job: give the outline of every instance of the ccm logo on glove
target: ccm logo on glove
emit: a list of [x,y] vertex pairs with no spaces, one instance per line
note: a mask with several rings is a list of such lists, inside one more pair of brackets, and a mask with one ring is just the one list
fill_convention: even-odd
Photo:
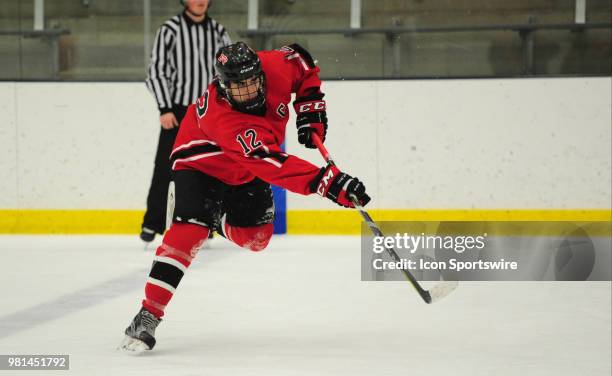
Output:
[[305,97],[297,98],[293,105],[297,115],[296,124],[298,131],[298,142],[304,145],[308,148],[317,148],[313,142],[311,134],[316,133],[323,143],[325,139],[327,127],[326,103],[323,99],[324,93],[316,93]]
[[315,111],[322,111],[326,110],[326,105],[325,101],[321,100],[322,101],[316,101],[308,102],[304,103],[299,106],[298,111],[300,113]]
[[329,169],[326,174],[322,176],[317,188],[317,192],[320,196],[325,197],[328,188],[327,188],[331,180],[334,176],[334,171],[331,169]]
[[353,196],[364,206],[370,201],[370,197],[367,195],[365,187],[359,179],[342,172],[338,168],[330,164],[326,167],[323,167],[310,185],[311,192],[315,192],[320,195],[327,198],[336,203],[347,208],[354,207],[351,196]]

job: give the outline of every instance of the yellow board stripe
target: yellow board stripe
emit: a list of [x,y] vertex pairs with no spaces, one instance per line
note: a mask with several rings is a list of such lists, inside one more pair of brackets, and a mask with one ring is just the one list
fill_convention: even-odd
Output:
[[[140,210],[26,210],[9,209],[0,211],[0,233],[5,234],[135,234],[139,232],[144,212]],[[546,209],[538,210],[504,209],[426,210],[406,210],[377,209],[368,211],[375,221],[535,221],[610,222],[612,218],[612,211],[608,209]],[[359,234],[361,219],[356,210],[288,210],[287,215],[288,234]]]
[[[375,221],[528,221],[549,222],[560,221],[583,222],[610,222],[612,218],[612,211],[604,209],[574,209],[570,210],[560,209],[525,210],[521,209],[463,209],[447,210],[443,209],[423,210],[403,210],[380,209],[367,211]],[[360,234],[361,217],[356,210],[290,210],[287,214],[287,232],[291,234]]]
[[139,233],[144,211],[132,210],[0,210],[0,233],[9,234],[134,234]]

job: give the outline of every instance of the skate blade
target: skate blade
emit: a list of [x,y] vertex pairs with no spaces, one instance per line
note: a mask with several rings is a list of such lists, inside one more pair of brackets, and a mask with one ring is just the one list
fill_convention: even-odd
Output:
[[123,340],[117,348],[117,350],[133,355],[139,355],[151,349],[142,341],[131,337],[126,335]]

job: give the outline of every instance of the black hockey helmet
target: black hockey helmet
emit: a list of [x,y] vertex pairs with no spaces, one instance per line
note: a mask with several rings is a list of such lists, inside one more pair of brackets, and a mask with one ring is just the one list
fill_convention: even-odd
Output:
[[[265,76],[261,66],[261,62],[257,53],[253,50],[244,42],[236,42],[236,43],[220,48],[216,54],[215,67],[219,77],[218,84],[222,95],[226,97],[233,107],[242,112],[251,113],[260,113],[265,107]],[[243,92],[238,89],[232,89],[232,83],[236,83],[236,85],[243,85],[247,82],[252,82],[252,85],[256,85],[255,91],[247,92]]]

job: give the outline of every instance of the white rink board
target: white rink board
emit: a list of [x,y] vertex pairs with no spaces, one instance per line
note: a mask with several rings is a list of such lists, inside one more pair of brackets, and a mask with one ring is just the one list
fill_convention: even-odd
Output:
[[[374,198],[371,208],[536,208],[540,209],[587,208],[608,208],[611,200],[611,78],[565,78],[557,79],[352,81],[324,82],[330,123],[327,145],[341,167],[363,179]],[[154,153],[158,137],[157,114],[154,102],[143,83],[18,83],[0,82],[0,108],[7,121],[0,123],[1,158],[0,209],[143,209],[153,166]],[[288,194],[288,209],[334,209],[339,208],[326,200]],[[296,141],[293,113],[287,129],[287,150],[322,165],[317,151],[303,149]]]
[[[582,208],[609,208],[611,200],[611,86],[611,78],[568,78],[564,79],[443,80],[382,81],[374,82],[332,82],[326,85],[330,121],[330,137],[327,143],[339,166],[363,179],[374,197],[372,207],[392,209],[403,208],[478,208],[543,208],[547,209]],[[332,203],[291,195],[287,198],[290,209],[339,208]],[[303,153],[295,141],[289,138],[289,150]],[[336,129],[346,126],[347,130]]]
[[97,83],[19,83],[17,87],[19,155],[18,169],[19,177],[19,208],[82,209],[132,209],[144,207],[151,174],[158,133],[155,109],[151,109],[152,101],[143,84]]
[[13,83],[0,83],[0,116],[2,116],[0,123],[0,190],[2,193],[0,196],[0,208],[14,208],[18,203],[17,197],[18,195],[17,182],[18,178],[17,171],[17,163],[18,158],[17,151],[17,132],[16,97],[15,93],[17,84]]

